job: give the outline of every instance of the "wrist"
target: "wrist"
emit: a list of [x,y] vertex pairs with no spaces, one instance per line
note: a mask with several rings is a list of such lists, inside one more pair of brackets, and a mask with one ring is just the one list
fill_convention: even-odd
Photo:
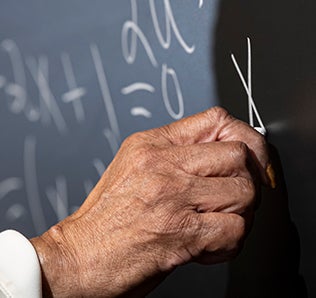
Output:
[[74,281],[79,280],[76,277],[77,265],[74,257],[67,246],[60,226],[56,225],[42,235],[30,240],[36,251],[41,265],[43,297],[63,297],[76,296],[76,290],[78,294],[80,284],[74,284]]
[[54,226],[44,234],[31,240],[40,261],[42,273],[43,297],[77,297],[96,296],[111,297],[122,295],[128,297],[134,297],[144,296],[158,284],[172,270],[164,265],[167,257],[152,246],[155,241],[144,236],[141,237],[129,229],[111,229],[107,233],[89,217],[89,220],[81,218],[79,224],[78,220],[72,218]]

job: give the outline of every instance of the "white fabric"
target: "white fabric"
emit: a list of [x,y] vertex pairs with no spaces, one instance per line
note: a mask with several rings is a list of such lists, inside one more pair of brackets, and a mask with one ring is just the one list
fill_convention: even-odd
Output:
[[40,266],[36,252],[34,248],[27,238],[26,238],[21,234],[16,231],[8,230],[0,233],[0,298],[23,298],[27,297],[34,298],[38,298],[42,297],[41,280],[41,273]]

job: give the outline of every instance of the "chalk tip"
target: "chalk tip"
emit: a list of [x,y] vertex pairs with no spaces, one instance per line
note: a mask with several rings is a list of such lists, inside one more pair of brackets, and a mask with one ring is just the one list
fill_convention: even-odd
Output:
[[266,136],[267,132],[265,128],[259,127],[254,127],[255,130],[264,136]]

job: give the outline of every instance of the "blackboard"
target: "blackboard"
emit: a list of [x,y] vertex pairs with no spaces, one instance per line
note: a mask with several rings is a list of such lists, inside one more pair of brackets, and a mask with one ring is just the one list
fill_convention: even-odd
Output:
[[240,257],[228,264],[205,267],[194,264],[181,267],[149,296],[156,297],[316,297],[314,277],[316,242],[314,238],[316,227],[314,212],[315,146],[316,142],[315,131],[316,54],[315,25],[316,4],[311,1],[295,0],[265,1],[231,0],[121,0],[15,1],[3,0],[0,8],[0,229],[14,228],[31,237],[39,234],[78,208],[113,157],[123,139],[134,132],[162,125],[218,104],[223,106],[236,116],[248,122],[248,96],[231,60],[232,52],[242,72],[247,77],[248,37],[251,42],[252,58],[252,96],[268,134],[274,163],[278,173],[278,186],[276,190],[263,189],[261,205],[250,236]]

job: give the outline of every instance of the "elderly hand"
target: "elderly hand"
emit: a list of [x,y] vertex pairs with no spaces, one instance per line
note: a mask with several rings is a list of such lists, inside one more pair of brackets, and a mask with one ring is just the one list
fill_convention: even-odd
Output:
[[45,292],[55,297],[110,297],[122,295],[141,296],[154,287],[157,282],[177,266],[193,260],[209,264],[225,261],[236,255],[241,247],[246,234],[252,221],[260,184],[268,182],[265,171],[268,166],[267,146],[263,137],[246,124],[234,118],[221,108],[214,108],[163,127],[135,134],[125,140],[116,156],[96,186],[78,211],[53,227],[40,237],[34,238],[32,242],[38,253],[42,266]]

